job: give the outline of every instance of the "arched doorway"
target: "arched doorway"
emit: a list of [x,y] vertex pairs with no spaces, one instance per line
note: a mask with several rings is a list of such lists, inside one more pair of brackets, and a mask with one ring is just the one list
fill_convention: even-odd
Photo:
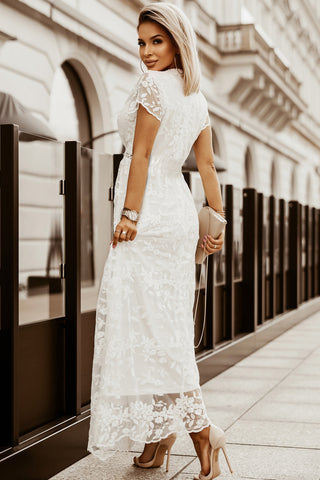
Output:
[[[92,138],[92,132],[91,117],[87,98],[83,84],[75,68],[68,61],[64,61],[62,65],[56,70],[53,81],[50,99],[50,124],[59,141],[77,140],[83,143]],[[81,174],[81,286],[91,285],[94,280],[93,239],[92,202],[92,159],[89,150],[82,149]],[[88,147],[92,147],[92,143],[89,143]]]
[[88,103],[84,88],[80,78],[73,66],[66,60],[56,71],[54,76],[50,98],[50,123],[57,136],[60,141],[73,140],[77,140],[83,143],[92,137],[91,121]]

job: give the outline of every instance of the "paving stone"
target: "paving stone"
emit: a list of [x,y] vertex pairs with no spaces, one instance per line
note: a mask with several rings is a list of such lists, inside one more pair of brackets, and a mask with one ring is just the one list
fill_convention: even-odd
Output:
[[103,462],[91,454],[77,462],[68,468],[54,476],[49,480],[126,480],[130,479],[139,480],[157,480],[170,479],[180,471],[188,462],[192,461],[192,457],[174,455],[170,455],[169,472],[165,472],[166,455],[162,466],[158,468],[143,469],[132,464],[132,458],[134,454],[130,452],[117,453],[116,458],[111,458],[108,462]]
[[235,424],[230,427],[226,433],[227,440],[231,443],[238,443],[252,445],[265,445],[287,447],[316,448],[320,448],[320,429],[318,425],[309,423],[287,422],[265,421],[260,420],[256,421],[239,419]]
[[[227,451],[230,463],[235,473],[231,475],[221,450],[219,456],[219,461],[222,474],[218,479],[225,477],[235,480],[246,478],[264,480],[319,480],[320,474],[320,450],[295,448],[270,447],[264,446],[235,445],[227,444]],[[200,466],[198,459],[196,459],[181,473],[191,474],[195,474],[199,472]]]
[[277,368],[293,368],[297,366],[301,362],[301,358],[281,358],[265,356],[259,355],[261,356],[253,356],[254,354],[238,362],[238,366],[254,365],[256,367],[258,366],[270,368],[270,367]]
[[273,390],[267,394],[264,398],[271,401],[276,402],[287,402],[291,403],[304,404],[306,408],[310,404],[316,404],[320,405],[320,389],[316,389],[306,388],[304,389],[291,387],[280,385]]
[[291,347],[296,344],[299,345],[299,348],[307,348],[311,351],[319,345],[319,341],[317,337],[319,331],[309,333],[306,331],[291,331],[273,340],[271,344],[276,345],[284,344],[284,347],[289,346]]
[[310,350],[305,348],[298,349],[294,348],[290,348],[284,349],[282,347],[271,345],[273,346],[267,346],[262,348],[249,357],[251,358],[264,357],[288,358],[299,358],[302,360],[306,358],[310,355]]
[[231,408],[236,410],[240,410],[244,411],[254,404],[258,400],[261,398],[261,394],[254,392],[237,392],[237,395],[233,392],[229,392],[219,389],[219,391],[210,391],[204,390],[202,393],[205,404],[211,408]]
[[213,424],[214,424],[225,430],[236,421],[240,418],[243,412],[240,409],[238,412],[230,410],[220,410],[216,408],[211,408],[207,406],[206,408],[207,410],[208,415]]
[[[229,474],[231,475],[221,475],[217,477],[215,477],[219,480],[261,480],[261,477],[260,479],[257,477],[250,477],[236,476]],[[194,475],[192,474],[186,474],[182,473],[175,477],[174,476],[174,480],[192,480],[194,479]],[[264,480],[268,480],[270,479],[266,479]]]
[[196,452],[194,448],[192,440],[189,434],[187,432],[185,435],[181,435],[177,436],[177,438],[172,448],[171,453],[172,454],[177,455],[194,457],[196,456]]
[[225,378],[252,379],[252,380],[256,379],[261,380],[261,378],[266,379],[270,379],[279,381],[283,378],[287,376],[291,369],[285,368],[276,368],[278,369],[263,367],[257,367],[249,365],[245,366],[239,366],[238,364],[231,368],[230,368],[221,374]]
[[281,386],[298,388],[305,389],[314,389],[319,390],[320,388],[320,379],[319,377],[311,376],[307,376],[303,374],[299,374],[293,373],[286,378],[281,382]]
[[302,404],[283,402],[284,403],[270,401],[268,398],[263,399],[254,406],[246,413],[242,417],[243,420],[259,420],[282,421],[309,423],[320,423],[320,409],[318,404],[309,404],[307,408]]
[[263,371],[260,379],[254,378],[237,378],[229,377],[220,379],[216,382],[210,382],[210,384],[206,384],[202,385],[202,391],[204,395],[208,395],[217,392],[226,392],[224,393],[232,392],[233,394],[244,393],[253,393],[258,396],[264,395],[268,391],[275,385],[279,383],[279,379],[265,378],[263,376]]
[[317,351],[315,354],[312,354],[305,360],[304,365],[311,365],[319,367],[320,361],[320,352]]
[[306,362],[303,362],[303,364],[296,368],[294,372],[296,373],[294,374],[302,374],[307,376],[318,377],[316,378],[320,379],[320,370],[319,365],[311,365]]

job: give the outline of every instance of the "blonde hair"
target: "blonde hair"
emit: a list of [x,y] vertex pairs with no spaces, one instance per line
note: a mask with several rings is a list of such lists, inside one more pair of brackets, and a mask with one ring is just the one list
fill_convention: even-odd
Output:
[[184,88],[185,95],[190,95],[191,93],[198,92],[200,87],[200,67],[196,44],[196,36],[192,26],[189,20],[182,10],[170,3],[160,2],[162,3],[150,3],[142,8],[139,15],[138,27],[143,23],[148,21],[155,22],[165,29],[171,39],[179,52],[177,66],[183,70]]

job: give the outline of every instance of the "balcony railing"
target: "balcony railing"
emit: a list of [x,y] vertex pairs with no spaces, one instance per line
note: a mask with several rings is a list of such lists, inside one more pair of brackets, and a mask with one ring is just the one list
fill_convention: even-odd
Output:
[[221,52],[225,54],[236,53],[244,54],[245,53],[256,53],[265,61],[267,65],[275,71],[280,77],[292,90],[298,97],[301,83],[290,70],[289,66],[280,53],[273,47],[270,44],[261,31],[260,33],[254,24],[246,24],[244,25],[218,25],[218,47]]

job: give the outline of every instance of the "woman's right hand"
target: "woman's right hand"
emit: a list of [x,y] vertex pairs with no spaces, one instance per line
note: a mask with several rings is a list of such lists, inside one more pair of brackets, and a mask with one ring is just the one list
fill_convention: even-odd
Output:
[[213,253],[215,253],[221,250],[223,246],[224,240],[224,231],[215,239],[209,234],[204,237],[201,247],[204,248],[205,253],[209,255]]

